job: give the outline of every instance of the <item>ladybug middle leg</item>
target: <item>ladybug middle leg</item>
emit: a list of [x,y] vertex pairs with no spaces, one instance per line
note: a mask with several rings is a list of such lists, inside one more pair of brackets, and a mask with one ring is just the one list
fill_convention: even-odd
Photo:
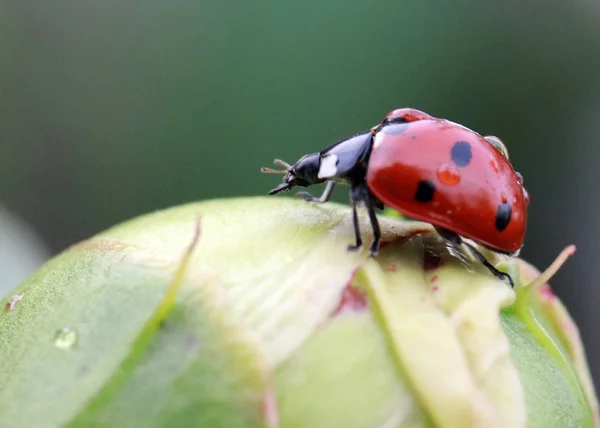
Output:
[[365,182],[357,184],[355,183],[351,185],[350,194],[350,198],[352,203],[353,215],[353,221],[356,243],[357,244],[348,246],[348,251],[356,251],[360,249],[362,245],[362,240],[360,234],[360,230],[357,209],[359,205],[364,204],[367,209],[374,236],[369,252],[369,256],[375,256],[377,253],[379,248],[381,236],[381,232],[377,217],[375,212],[375,208],[379,208],[382,204],[371,194]]
[[446,229],[435,227],[436,230],[440,236],[454,246],[459,247],[463,244],[478,261],[484,265],[492,274],[501,280],[506,280],[509,282],[510,286],[514,288],[514,282],[512,278],[509,274],[502,272],[493,266],[485,257],[482,253],[469,243],[464,241],[459,235]]

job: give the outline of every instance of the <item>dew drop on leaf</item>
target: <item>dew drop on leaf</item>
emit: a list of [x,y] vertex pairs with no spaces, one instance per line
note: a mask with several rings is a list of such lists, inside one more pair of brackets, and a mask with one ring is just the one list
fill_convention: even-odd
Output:
[[77,341],[77,332],[69,327],[63,327],[56,332],[54,339],[54,344],[57,348],[64,349],[69,349],[73,347]]

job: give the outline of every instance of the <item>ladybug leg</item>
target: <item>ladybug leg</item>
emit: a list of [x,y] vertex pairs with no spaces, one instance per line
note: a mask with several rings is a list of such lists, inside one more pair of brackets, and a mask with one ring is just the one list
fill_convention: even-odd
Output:
[[377,207],[377,200],[370,195],[366,203],[369,216],[374,235],[374,238],[370,248],[370,255],[373,256],[377,255],[379,248],[381,237],[381,232],[377,217],[375,211],[375,207]]
[[360,231],[359,221],[358,214],[358,205],[364,201],[364,191],[362,185],[352,184],[350,188],[350,197],[352,205],[353,215],[353,224],[355,236],[356,244],[354,245],[349,245],[347,250],[352,252],[359,251],[362,246],[362,241]]
[[332,194],[336,184],[334,181],[328,181],[325,189],[320,197],[315,197],[310,193],[306,191],[301,191],[296,193],[294,197],[303,197],[305,201],[319,204],[327,202],[330,200]]
[[511,276],[508,274],[500,271],[491,264],[485,257],[485,256],[469,243],[463,242],[463,243],[469,250],[487,269],[491,271],[491,273],[501,280],[506,279],[513,289],[514,287],[514,282]]
[[362,246],[362,240],[360,234],[360,230],[357,209],[357,205],[354,201],[352,206],[353,212],[353,222],[356,244],[354,245],[350,245],[347,247],[347,251],[354,252],[359,250]]
[[434,227],[440,236],[446,240],[452,245],[457,247],[464,245],[478,261],[484,265],[492,274],[501,280],[507,280],[514,289],[514,282],[512,278],[509,274],[500,271],[496,268],[487,260],[483,254],[472,245],[462,240],[460,236],[453,232],[442,228]]
[[373,197],[368,189],[367,185],[364,182],[360,184],[353,184],[350,191],[353,208],[353,221],[356,240],[356,245],[348,247],[348,251],[356,251],[360,249],[362,245],[362,241],[360,235],[360,231],[357,210],[357,206],[363,202],[366,206],[373,231],[374,238],[369,251],[370,256],[375,256],[378,252],[381,236],[381,232],[375,210],[378,201]]

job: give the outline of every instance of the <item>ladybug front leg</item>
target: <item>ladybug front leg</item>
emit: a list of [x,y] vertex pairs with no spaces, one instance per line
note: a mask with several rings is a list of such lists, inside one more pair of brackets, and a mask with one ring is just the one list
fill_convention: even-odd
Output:
[[296,193],[294,197],[303,197],[305,201],[319,204],[327,202],[330,200],[332,194],[336,184],[334,181],[328,181],[326,187],[324,191],[320,197],[315,197],[310,193],[306,191],[301,191]]

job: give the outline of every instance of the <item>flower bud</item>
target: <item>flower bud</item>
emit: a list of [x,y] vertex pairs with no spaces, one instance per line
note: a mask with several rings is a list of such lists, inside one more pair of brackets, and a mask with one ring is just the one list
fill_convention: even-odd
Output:
[[[451,428],[598,427],[598,404],[577,328],[556,296],[550,293],[547,280],[569,253],[564,253],[544,276],[524,261],[487,255],[516,280],[514,290],[477,263],[453,255],[429,224],[382,216],[383,245],[378,257],[368,257],[368,247],[359,252],[346,251],[354,238],[350,209],[333,203],[318,205],[288,198],[241,198],[195,203],[145,215],[105,231],[66,250],[48,262],[10,294],[21,296],[1,313],[0,426],[239,427],[446,427]],[[364,242],[370,242],[372,235],[366,215],[360,223]]]

